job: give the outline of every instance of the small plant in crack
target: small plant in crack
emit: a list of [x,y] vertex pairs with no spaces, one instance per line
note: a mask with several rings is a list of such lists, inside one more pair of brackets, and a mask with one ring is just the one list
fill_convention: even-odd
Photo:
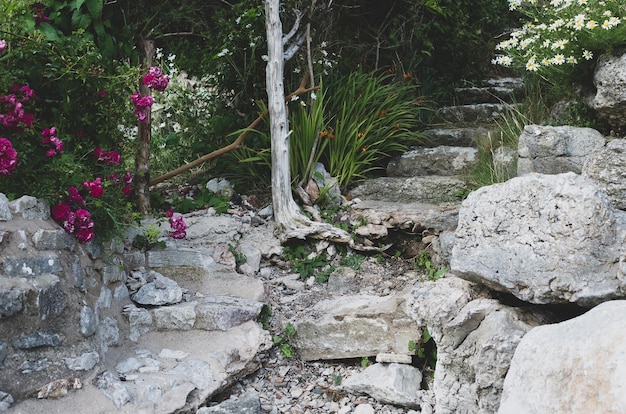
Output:
[[287,358],[294,358],[295,354],[294,348],[292,344],[292,340],[296,333],[295,329],[291,323],[287,323],[283,331],[283,335],[273,335],[273,343],[279,346],[279,349],[282,355]]
[[429,280],[437,280],[447,272],[447,267],[442,267],[438,269],[435,268],[430,255],[425,249],[420,254],[415,260],[416,266],[425,270],[426,270],[427,276]]
[[421,388],[425,390],[429,389],[429,384],[431,384],[433,379],[437,360],[437,349],[436,344],[427,328],[423,329],[422,336],[419,341],[410,341],[408,345],[410,351],[417,351],[414,360],[415,364],[422,372],[422,381]]

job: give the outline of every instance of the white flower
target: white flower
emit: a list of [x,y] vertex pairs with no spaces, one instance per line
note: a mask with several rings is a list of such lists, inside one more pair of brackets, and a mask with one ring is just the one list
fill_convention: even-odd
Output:
[[584,50],[582,54],[583,58],[586,60],[591,60],[593,58],[593,54],[592,52],[588,50]]
[[293,95],[291,98],[292,103],[293,101],[297,101],[299,100],[299,96],[297,95]]
[[161,60],[162,59],[164,55],[163,54],[163,49],[161,48],[156,48],[156,58],[157,60]]
[[537,71],[539,67],[539,66],[535,61],[534,59],[530,59],[527,63],[526,65],[526,69],[529,71]]
[[178,133],[181,132],[181,127],[180,123],[176,122],[172,124],[172,129],[173,127],[174,132]]
[[311,92],[310,96],[311,98],[311,100],[315,100],[317,96],[316,96],[315,92]]
[[561,65],[564,63],[565,63],[565,58],[563,54],[558,54],[554,56],[553,61],[554,64]]
[[222,57],[228,54],[229,52],[230,51],[226,48],[222,49],[217,55],[217,57]]
[[175,54],[170,53],[169,55],[168,53],[167,59],[169,62],[173,62],[175,60],[176,56]]
[[263,61],[268,62],[269,60],[269,59],[268,55],[262,55],[261,57]]
[[591,30],[598,26],[598,23],[594,20],[589,20],[586,24],[586,28]]

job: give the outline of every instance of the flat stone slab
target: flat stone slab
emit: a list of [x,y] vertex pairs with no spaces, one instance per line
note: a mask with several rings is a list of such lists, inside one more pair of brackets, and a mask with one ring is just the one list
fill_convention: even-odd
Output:
[[420,337],[421,331],[418,325],[405,312],[407,295],[398,294],[384,297],[368,295],[345,296],[320,302],[310,310],[309,316],[300,320],[292,321],[296,331],[294,345],[303,360],[339,359],[375,356],[380,353],[392,353],[409,355],[415,352],[408,349],[408,343]]
[[350,191],[353,197],[363,200],[370,200],[389,201],[399,203],[412,203],[416,202],[429,203],[439,203],[457,201],[462,194],[467,191],[468,187],[467,183],[461,178],[454,176],[429,176],[425,177],[383,177],[367,180]]
[[415,231],[419,229],[425,229],[444,230],[457,228],[458,220],[458,214],[460,206],[460,202],[453,203],[435,204],[421,203],[417,202],[413,203],[404,203],[400,204],[395,202],[385,201],[365,200],[350,206],[350,221],[355,224],[364,219],[367,223],[383,225],[388,228],[410,229],[411,231]]

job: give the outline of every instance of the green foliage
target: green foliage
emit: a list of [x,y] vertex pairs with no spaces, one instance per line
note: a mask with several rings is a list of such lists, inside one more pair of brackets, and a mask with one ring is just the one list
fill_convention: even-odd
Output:
[[224,195],[214,193],[203,187],[199,192],[195,194],[195,198],[181,197],[175,194],[172,197],[171,208],[177,212],[183,214],[203,208],[213,207],[218,214],[223,214],[230,208],[229,197]]
[[599,1],[595,0],[585,1],[559,0],[548,2],[537,0],[522,1],[513,0],[509,2],[511,9],[524,15],[524,23],[521,28],[512,32],[510,38],[499,43],[495,48],[503,53],[495,57],[494,62],[506,66],[510,66],[538,74],[554,83],[562,83],[576,77],[588,76],[593,67],[593,59],[603,53],[625,45],[626,28],[622,20],[624,16],[623,11],[626,4],[623,0],[609,1]]
[[235,259],[236,265],[239,266],[246,263],[247,261],[247,257],[241,252],[237,250],[234,246],[229,243],[228,245],[228,249],[233,255]]
[[422,389],[428,389],[429,380],[433,378],[437,360],[437,348],[435,343],[427,328],[423,328],[422,336],[419,342],[419,348],[416,342],[414,349],[417,349],[417,365],[420,366],[423,374],[423,378]]
[[292,324],[289,322],[285,327],[282,335],[277,335],[273,336],[273,344],[279,345],[279,349],[282,355],[287,358],[294,358],[295,354],[294,348],[291,342],[296,333],[296,331]]
[[433,264],[429,253],[425,250],[415,259],[416,266],[417,266],[426,270],[428,279],[432,280],[436,280],[442,276],[447,272],[447,268],[443,267],[439,269],[435,269]]
[[416,145],[423,141],[423,136],[415,131],[418,125],[420,112],[426,109],[415,95],[415,86],[410,82],[391,82],[390,76],[378,76],[362,73],[353,73],[345,77],[337,77],[326,85],[333,94],[328,94],[326,102],[329,121],[328,133],[324,138],[327,150],[321,158],[332,176],[336,177],[342,190],[346,190],[349,185],[364,179],[375,170],[382,170],[386,159],[393,155],[405,151],[409,145]]
[[147,251],[156,248],[165,248],[166,246],[165,241],[159,241],[159,236],[160,238],[162,232],[158,225],[153,223],[142,229],[142,234],[138,234],[135,238],[133,242],[133,246],[144,251]]
[[309,246],[302,244],[294,246],[284,246],[283,251],[284,258],[290,263],[291,269],[299,274],[301,279],[306,279],[315,275],[317,283],[323,283],[327,282],[330,275],[337,267],[330,265],[328,257],[324,254],[320,254],[312,253]]
[[360,366],[363,368],[367,368],[371,363],[368,357],[366,356],[367,357],[362,357],[362,359],[360,361]]
[[265,304],[264,304],[259,315],[259,322],[262,326],[264,330],[269,330],[270,328],[270,319],[272,315],[271,307],[269,305]]
[[353,254],[348,254],[343,256],[340,261],[340,265],[343,266],[348,267],[356,271],[361,270],[363,261],[364,261],[365,257],[361,255]]
[[[0,31],[10,47],[0,58],[0,96],[8,93],[11,85],[27,85],[35,91],[36,100],[27,103],[24,109],[33,113],[35,121],[32,128],[6,129],[0,128],[0,135],[9,139],[18,153],[19,163],[16,172],[8,177],[0,177],[0,190],[13,198],[27,194],[46,199],[52,205],[64,200],[70,185],[82,191],[82,183],[101,178],[105,192],[98,198],[82,193],[95,224],[95,234],[103,240],[121,232],[124,227],[136,219],[130,200],[112,176],[122,177],[133,163],[126,151],[134,146],[118,129],[119,124],[134,122],[128,98],[139,75],[138,71],[121,61],[107,57],[95,42],[110,36],[107,31],[95,34],[96,26],[104,24],[98,14],[100,10],[94,1],[57,2],[51,3],[44,11],[51,21],[36,23],[31,8],[8,1],[11,20],[0,20]],[[50,157],[45,155],[49,147],[42,145],[42,129],[56,127],[58,137],[64,144],[63,152]],[[121,163],[114,166],[95,160],[92,152],[99,147],[106,151],[114,151],[122,155]],[[73,21],[66,16],[66,12],[75,17]]]

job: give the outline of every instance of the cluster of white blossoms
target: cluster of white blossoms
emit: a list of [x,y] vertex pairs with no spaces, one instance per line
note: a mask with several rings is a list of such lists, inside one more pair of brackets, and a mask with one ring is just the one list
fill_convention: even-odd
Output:
[[510,33],[509,38],[496,45],[497,53],[491,63],[503,66],[523,67],[528,71],[533,72],[565,65],[575,65],[581,61],[593,60],[594,52],[602,51],[611,46],[626,44],[626,39],[621,24],[623,19],[617,14],[626,10],[626,0],[509,0],[509,9],[520,12],[529,18],[521,28]]

